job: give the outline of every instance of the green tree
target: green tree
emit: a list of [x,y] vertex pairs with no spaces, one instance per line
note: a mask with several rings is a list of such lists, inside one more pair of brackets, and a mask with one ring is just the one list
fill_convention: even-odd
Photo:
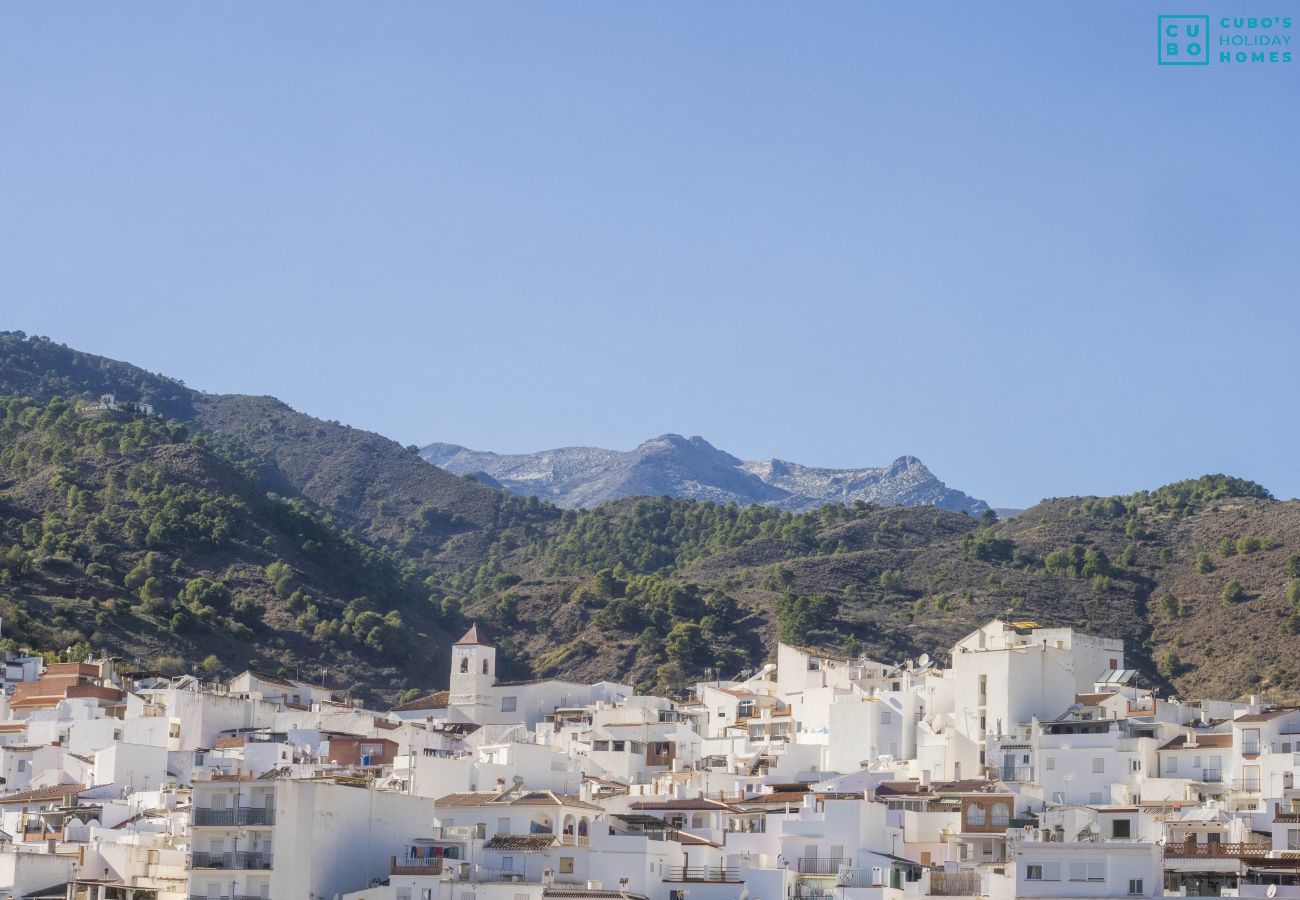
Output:
[[1221,593],[1221,598],[1224,604],[1232,604],[1240,601],[1245,596],[1245,591],[1240,582],[1235,579],[1229,579],[1224,584]]

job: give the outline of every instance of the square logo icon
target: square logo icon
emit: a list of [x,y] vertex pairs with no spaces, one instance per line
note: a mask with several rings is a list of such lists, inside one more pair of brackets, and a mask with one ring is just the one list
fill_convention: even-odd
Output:
[[1209,65],[1209,15],[1160,15],[1158,19],[1158,64],[1163,65]]

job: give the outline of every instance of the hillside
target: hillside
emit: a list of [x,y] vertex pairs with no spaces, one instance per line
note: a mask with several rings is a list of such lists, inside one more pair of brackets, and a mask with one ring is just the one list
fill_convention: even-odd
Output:
[[472,450],[453,444],[432,443],[419,451],[424,459],[451,472],[474,477],[517,494],[540,497],[564,508],[592,507],[611,500],[634,496],[667,496],[723,503],[754,504],[802,513],[829,503],[849,504],[856,501],[903,506],[926,506],[980,513],[988,504],[948,487],[914,457],[905,456],[884,467],[853,469],[819,468],[781,460],[745,461],[718,449],[702,438],[668,434],[647,441],[627,452],[585,447],[571,447],[526,454],[506,455]]
[[[449,474],[380,436],[311,418],[271,398],[207,395],[164,377],[38,339],[0,333],[0,608],[6,635],[54,652],[88,643],[140,664],[199,665],[216,674],[245,666],[327,673],[331,684],[383,699],[444,683],[448,636],[471,618],[482,620],[502,646],[503,676],[625,677],[643,685],[671,686],[713,670],[729,676],[764,661],[778,637],[895,660],[925,652],[938,656],[964,631],[997,614],[1124,637],[1130,663],[1169,693],[1297,697],[1300,651],[1300,501],[1277,501],[1252,482],[1213,475],[1126,497],[1049,499],[1004,521],[940,508],[887,506],[858,501],[807,512],[661,497],[621,498],[590,509],[561,509]],[[153,403],[164,415],[93,409],[90,401],[107,392]]]
[[0,397],[0,609],[7,639],[53,650],[87,644],[126,656],[143,666],[199,666],[211,676],[248,667],[295,672],[370,696],[394,692],[410,683],[433,686],[430,664],[446,657],[440,605],[432,604],[418,569],[397,554],[374,549],[342,533],[333,521],[299,500],[272,499],[237,467],[196,443],[179,423],[62,400],[46,401]]

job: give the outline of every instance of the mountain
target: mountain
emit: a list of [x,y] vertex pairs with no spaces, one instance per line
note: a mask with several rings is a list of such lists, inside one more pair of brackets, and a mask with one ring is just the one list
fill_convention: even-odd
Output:
[[[498,643],[502,677],[616,678],[659,689],[716,672],[730,675],[763,662],[780,639],[893,661],[925,652],[940,658],[956,638],[992,616],[1014,617],[1124,638],[1127,664],[1165,692],[1189,696],[1262,694],[1274,702],[1296,702],[1300,688],[1300,501],[1279,501],[1254,482],[1215,474],[1125,496],[1052,498],[1003,520],[935,507],[855,501],[796,512],[763,502],[744,505],[662,496],[662,488],[695,473],[713,490],[794,493],[777,479],[806,477],[798,467],[765,479],[702,440],[666,438],[644,467],[628,466],[618,482],[641,494],[567,510],[444,471],[380,435],[313,418],[272,398],[207,394],[135,367],[13,332],[0,334],[0,611],[7,639],[66,656],[106,651],[141,666],[196,667],[216,677],[250,665],[309,676],[376,702],[445,684],[448,642],[471,621],[480,621]],[[96,401],[105,392],[127,402],[114,409]]]
[[581,447],[509,455],[470,450],[454,444],[434,443],[421,448],[420,455],[434,465],[522,495],[539,497],[566,508],[591,507],[615,499],[631,496],[667,496],[724,503],[755,504],[791,511],[807,511],[828,503],[850,504],[856,501],[903,506],[927,506],[978,513],[988,508],[987,504],[943,484],[916,457],[902,456],[887,467],[854,469],[817,468],[780,460],[744,461],[714,447],[703,438],[669,434],[654,438],[627,452]]

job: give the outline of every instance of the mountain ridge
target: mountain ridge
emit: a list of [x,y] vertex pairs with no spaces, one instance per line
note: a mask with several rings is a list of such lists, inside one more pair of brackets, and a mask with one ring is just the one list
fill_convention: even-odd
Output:
[[828,503],[865,502],[904,506],[932,506],[978,514],[989,508],[986,502],[944,485],[916,456],[902,455],[886,466],[853,468],[819,467],[781,459],[743,460],[714,446],[702,437],[670,433],[646,440],[630,451],[575,446],[518,454],[477,451],[452,443],[431,443],[419,449],[422,459],[455,474],[491,480],[485,482],[524,496],[535,496],[565,508],[585,508],[628,496],[668,496],[724,503],[755,504],[801,513]]

